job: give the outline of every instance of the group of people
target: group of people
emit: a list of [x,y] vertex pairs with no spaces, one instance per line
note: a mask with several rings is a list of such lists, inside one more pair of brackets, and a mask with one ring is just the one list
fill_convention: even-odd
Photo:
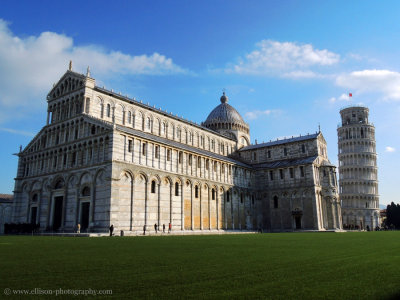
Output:
[[[160,232],[159,226],[156,222],[154,225],[154,229],[156,234],[157,234],[159,230]],[[168,225],[168,232],[169,234],[172,230],[172,226],[170,222]],[[162,232],[165,233],[165,232],[166,227],[164,223],[162,226]],[[144,225],[143,228],[143,235],[145,235],[146,231],[146,225]]]
[[[109,228],[109,232],[110,236],[113,236],[114,227],[112,223],[111,226]],[[160,229],[157,223],[155,223],[154,226],[155,233],[157,234]],[[168,225],[168,232],[169,234],[172,230],[172,225],[170,222]],[[162,226],[162,232],[165,233],[166,226],[164,223]],[[147,234],[146,233],[146,225],[144,225],[143,228],[143,235]],[[77,232],[79,233],[80,231],[80,224],[78,224]]]

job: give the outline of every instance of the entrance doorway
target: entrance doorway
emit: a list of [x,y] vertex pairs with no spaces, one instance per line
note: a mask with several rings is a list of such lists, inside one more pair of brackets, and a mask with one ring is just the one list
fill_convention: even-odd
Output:
[[295,216],[295,223],[296,229],[301,229],[301,216]]
[[62,213],[63,201],[63,197],[61,196],[54,198],[54,204],[53,223],[53,230],[57,230],[61,227],[62,219]]
[[90,206],[90,202],[82,202],[81,205],[81,228],[82,230],[86,230],[89,226],[89,218]]
[[32,207],[31,210],[31,219],[30,217],[31,222],[29,223],[33,224],[36,224],[37,222],[37,207]]

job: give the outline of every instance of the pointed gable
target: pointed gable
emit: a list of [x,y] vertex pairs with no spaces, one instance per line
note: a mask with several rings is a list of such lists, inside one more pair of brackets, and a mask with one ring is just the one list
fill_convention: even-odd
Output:
[[94,82],[95,80],[82,74],[80,74],[70,70],[69,69],[53,87],[47,96],[47,100],[52,100],[72,92],[80,89],[84,87],[89,80]]

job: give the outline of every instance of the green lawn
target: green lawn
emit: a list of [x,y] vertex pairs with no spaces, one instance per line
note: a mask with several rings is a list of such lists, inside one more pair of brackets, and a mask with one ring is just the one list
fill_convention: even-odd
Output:
[[121,237],[86,238],[11,236],[0,236],[0,299],[8,299],[2,295],[4,288],[17,289],[85,289],[100,290],[111,289],[115,298],[216,298],[327,299],[395,299],[400,296],[400,232],[361,232],[357,233],[298,233],[203,236]]

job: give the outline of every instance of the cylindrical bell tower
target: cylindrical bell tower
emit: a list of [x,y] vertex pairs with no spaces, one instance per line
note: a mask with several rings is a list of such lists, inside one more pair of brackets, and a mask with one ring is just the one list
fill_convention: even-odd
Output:
[[341,201],[343,225],[343,229],[349,229],[374,230],[376,226],[380,226],[379,219],[379,203],[377,169],[377,160],[375,136],[375,126],[368,121],[369,110],[367,107],[355,106],[345,108],[340,111],[342,121],[337,130],[338,134],[339,185],[339,193]]

